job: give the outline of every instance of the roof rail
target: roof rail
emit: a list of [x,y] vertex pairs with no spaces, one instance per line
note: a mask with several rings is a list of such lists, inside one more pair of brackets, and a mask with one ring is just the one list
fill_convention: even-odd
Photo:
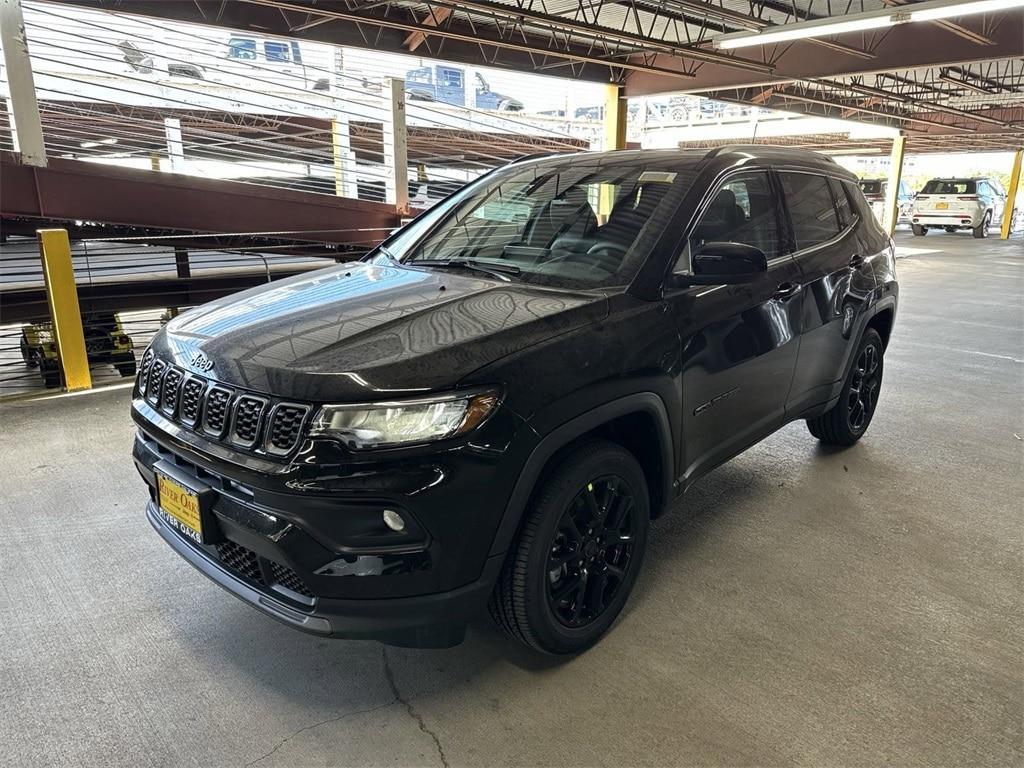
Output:
[[[710,159],[727,152],[734,152],[743,151],[758,154],[762,154],[774,152],[788,152],[793,151],[794,147],[788,147],[779,145],[759,144],[730,144],[713,148],[704,155],[704,159]],[[817,153],[823,159],[835,164],[837,162],[830,156]]]

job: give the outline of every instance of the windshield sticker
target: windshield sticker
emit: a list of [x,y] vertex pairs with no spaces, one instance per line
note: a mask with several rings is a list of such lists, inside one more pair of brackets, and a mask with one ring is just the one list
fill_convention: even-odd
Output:
[[677,175],[675,172],[668,172],[646,171],[639,176],[639,183],[672,183],[675,179]]

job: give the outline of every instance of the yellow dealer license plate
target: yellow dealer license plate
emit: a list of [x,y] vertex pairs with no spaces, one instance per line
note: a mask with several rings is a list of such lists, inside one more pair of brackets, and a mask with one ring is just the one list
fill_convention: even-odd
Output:
[[939,202],[934,206],[938,210],[946,210],[949,208],[949,204],[945,202]]
[[164,513],[165,520],[182,534],[192,539],[198,543],[202,543],[203,537],[199,495],[171,478],[158,472],[157,476],[158,484],[158,502],[160,510]]

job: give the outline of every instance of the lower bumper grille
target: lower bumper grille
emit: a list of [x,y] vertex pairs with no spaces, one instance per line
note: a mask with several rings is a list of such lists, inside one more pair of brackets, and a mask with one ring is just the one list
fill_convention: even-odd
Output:
[[[218,556],[222,564],[231,570],[264,587],[279,585],[306,597],[314,597],[299,575],[291,568],[273,561],[263,559],[251,550],[233,541],[225,541],[216,545]],[[270,580],[264,575],[268,571],[261,566],[261,559],[269,566]]]

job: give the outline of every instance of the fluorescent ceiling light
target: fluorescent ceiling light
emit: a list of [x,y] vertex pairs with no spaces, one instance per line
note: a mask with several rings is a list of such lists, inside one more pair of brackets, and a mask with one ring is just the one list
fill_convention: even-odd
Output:
[[885,16],[858,18],[838,18],[834,20],[822,20],[767,28],[763,33],[738,33],[736,37],[728,36],[714,38],[715,47],[722,49],[733,49],[817,37],[828,36],[893,26],[889,16],[890,12]]
[[960,16],[1001,11],[1024,7],[1024,0],[969,0],[946,5],[941,5],[928,2],[910,6],[906,6],[902,9],[910,13],[910,21],[930,21],[951,18]]
[[1024,0],[928,0],[924,2],[867,12],[770,27],[760,32],[739,32],[718,36],[712,40],[716,48],[732,49],[770,44],[795,40],[830,36],[889,27],[899,24],[943,19],[975,14],[1001,11],[1024,7]]

